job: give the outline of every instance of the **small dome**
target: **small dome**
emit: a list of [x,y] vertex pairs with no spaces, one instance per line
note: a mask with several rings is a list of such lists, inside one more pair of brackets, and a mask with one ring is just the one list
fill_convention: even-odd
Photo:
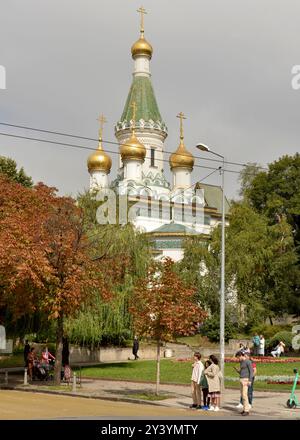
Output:
[[87,163],[88,170],[89,172],[94,171],[104,171],[108,173],[109,173],[112,165],[112,162],[110,156],[103,150],[101,146],[99,146],[97,150],[91,154],[88,158]]
[[194,158],[192,154],[187,150],[184,144],[183,139],[181,139],[180,144],[176,152],[171,154],[169,160],[171,170],[175,168],[186,168],[192,170],[194,165]]
[[139,55],[144,55],[148,57],[151,59],[153,51],[153,49],[150,43],[144,38],[143,33],[142,33],[139,39],[132,45],[131,49],[132,57],[134,58]]
[[125,161],[123,160],[137,160],[144,161],[146,154],[146,149],[144,145],[140,143],[136,136],[134,132],[132,132],[132,134],[130,138],[126,143],[121,145],[120,150],[121,157],[123,162]]

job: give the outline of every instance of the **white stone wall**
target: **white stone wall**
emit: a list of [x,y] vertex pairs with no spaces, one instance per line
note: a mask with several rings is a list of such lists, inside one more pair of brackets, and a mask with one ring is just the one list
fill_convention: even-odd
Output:
[[108,177],[106,172],[104,171],[92,171],[90,174],[90,189],[104,188],[108,187]]
[[149,77],[151,76],[150,71],[150,61],[148,57],[144,56],[137,56],[134,61],[134,70],[133,75],[136,76],[145,76]]

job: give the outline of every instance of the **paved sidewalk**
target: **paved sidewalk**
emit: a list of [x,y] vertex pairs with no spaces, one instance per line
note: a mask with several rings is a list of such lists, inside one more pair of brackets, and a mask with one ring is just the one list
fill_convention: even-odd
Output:
[[[166,399],[157,401],[145,401],[136,397],[135,394],[142,394],[155,391],[155,384],[133,382],[129,381],[104,380],[83,378],[80,386],[77,385],[77,389],[75,393],[72,392],[70,387],[64,386],[58,390],[53,389],[47,390],[49,382],[34,381],[31,385],[24,387],[23,382],[23,377],[10,375],[9,380],[8,387],[20,390],[48,392],[59,394],[65,394],[77,396],[116,401],[122,401],[136,403],[143,403],[160,407],[164,407],[185,409],[189,413],[194,411],[188,408],[191,403],[190,385],[169,385],[161,384],[160,388],[161,394],[170,396]],[[283,393],[254,391],[254,405],[251,412],[252,416],[260,418],[291,419],[300,419],[300,409],[287,409],[286,404],[289,397],[289,393]],[[229,417],[235,417],[240,416],[236,407],[239,400],[239,390],[226,389],[222,401],[222,410],[218,413],[212,413],[215,415],[225,415]],[[207,411],[196,411],[206,415]],[[3,382],[0,386],[4,387]]]

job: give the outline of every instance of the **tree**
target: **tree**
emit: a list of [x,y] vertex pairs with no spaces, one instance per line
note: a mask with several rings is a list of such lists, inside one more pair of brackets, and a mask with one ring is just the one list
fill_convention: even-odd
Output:
[[25,171],[24,170],[22,166],[18,172],[16,163],[13,159],[0,156],[0,174],[2,174],[6,176],[11,180],[15,182],[19,183],[24,186],[30,188],[33,186],[32,178],[26,175]]
[[293,156],[284,156],[277,161],[270,164],[268,172],[259,172],[248,187],[245,194],[251,206],[258,212],[267,216],[271,224],[279,223],[284,216],[292,227],[296,246],[300,245],[300,154],[298,152]]
[[157,364],[156,387],[156,394],[159,394],[160,370],[160,347],[162,342],[173,340],[176,335],[187,335],[195,333],[199,325],[206,318],[206,314],[194,301],[195,289],[186,287],[174,270],[174,264],[171,259],[167,259],[162,263],[154,262],[149,269],[147,276],[140,280],[139,284],[136,288],[132,297],[130,310],[133,316],[133,323],[136,334],[149,336],[156,340],[157,348]]
[[[120,344],[131,336],[131,316],[128,309],[129,299],[138,280],[146,274],[151,256],[149,242],[145,234],[140,233],[130,224],[123,225],[115,224],[98,224],[97,219],[97,208],[102,205],[89,191],[78,196],[78,205],[82,208],[84,215],[84,229],[89,239],[90,247],[94,258],[106,272],[107,280],[114,276],[114,285],[110,287],[114,294],[109,302],[103,300],[96,290],[93,295],[92,306],[84,305],[75,318],[71,318],[66,321],[66,330],[70,339],[75,342],[88,344],[111,343]],[[117,270],[119,278],[115,277]]]
[[26,188],[5,178],[0,177],[0,280],[1,284],[0,303],[9,309],[15,318],[38,311],[47,314],[48,318],[56,321],[57,343],[55,373],[56,384],[60,382],[62,343],[64,318],[76,315],[82,303],[88,303],[92,296],[93,291],[97,290],[104,298],[108,298],[113,281],[118,275],[118,270],[113,261],[107,260],[101,268],[98,261],[91,258],[91,252],[88,238],[84,231],[84,217],[82,211],[71,198],[57,197],[54,189],[41,184],[31,189]]

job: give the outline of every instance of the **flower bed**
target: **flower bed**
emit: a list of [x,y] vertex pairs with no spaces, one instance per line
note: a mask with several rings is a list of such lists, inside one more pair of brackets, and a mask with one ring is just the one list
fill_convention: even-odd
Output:
[[[291,385],[295,382],[291,380],[267,380],[267,384],[289,384]],[[297,385],[300,385],[300,381],[297,381]]]
[[[257,357],[251,356],[251,358],[254,362],[259,363],[292,363],[299,362],[300,358],[290,358],[292,357],[286,358],[276,358],[272,357],[264,356]],[[228,363],[238,363],[239,359],[236,357],[232,357],[230,358],[225,358],[225,362]]]

